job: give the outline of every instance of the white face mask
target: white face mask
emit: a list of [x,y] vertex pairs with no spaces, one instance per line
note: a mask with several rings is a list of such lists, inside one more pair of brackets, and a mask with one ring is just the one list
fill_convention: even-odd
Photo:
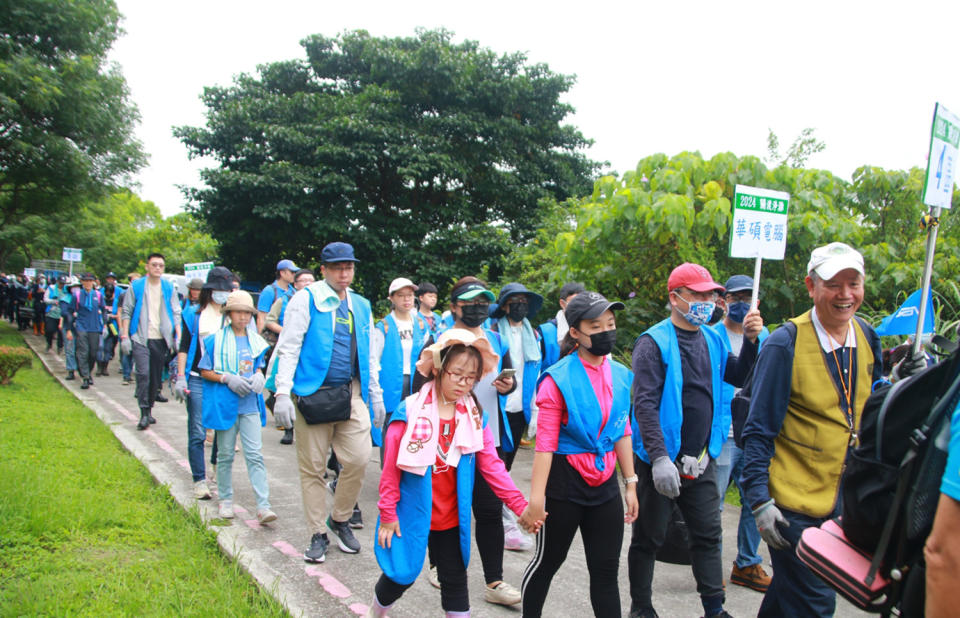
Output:
[[230,292],[224,291],[213,291],[211,296],[213,301],[219,305],[223,305],[227,302]]

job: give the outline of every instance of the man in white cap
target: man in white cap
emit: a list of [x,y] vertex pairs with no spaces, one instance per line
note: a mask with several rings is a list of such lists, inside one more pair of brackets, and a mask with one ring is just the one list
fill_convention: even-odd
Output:
[[[864,298],[864,267],[862,255],[847,244],[835,242],[812,251],[805,282],[814,307],[773,332],[764,343],[755,368],[749,416],[743,431],[744,463],[740,486],[747,500],[743,507],[752,509],[762,538],[768,543],[774,573],[758,614],[762,617],[785,616],[833,616],[835,609],[835,592],[801,563],[794,552],[802,531],[837,515],[840,479],[848,451],[857,444],[861,413],[874,382],[882,377],[881,341],[871,326],[854,315]],[[900,370],[913,371],[912,367],[901,366]]]

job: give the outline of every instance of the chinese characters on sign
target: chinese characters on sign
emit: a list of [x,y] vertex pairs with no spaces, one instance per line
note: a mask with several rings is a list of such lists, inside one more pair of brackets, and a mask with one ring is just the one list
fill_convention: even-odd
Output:
[[736,185],[733,206],[733,218],[730,239],[730,256],[740,258],[783,259],[786,245],[787,229],[787,216],[790,194],[742,185]]
[[950,209],[958,151],[960,144],[960,119],[938,103],[935,108],[925,186],[923,194],[923,202],[929,206]]

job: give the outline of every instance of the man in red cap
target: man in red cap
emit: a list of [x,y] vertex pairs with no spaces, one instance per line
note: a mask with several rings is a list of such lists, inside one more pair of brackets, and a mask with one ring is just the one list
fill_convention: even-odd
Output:
[[638,500],[644,515],[634,523],[628,561],[631,598],[630,617],[657,617],[652,601],[652,582],[656,552],[664,542],[674,503],[680,507],[689,532],[692,568],[706,617],[729,616],[723,609],[724,597],[721,552],[722,530],[716,486],[716,459],[730,428],[724,417],[721,402],[723,381],[740,387],[757,356],[757,338],[764,322],[755,308],[744,317],[744,341],[739,358],[726,352],[719,335],[712,328],[704,328],[710,320],[723,287],[714,281],[706,267],[686,262],[673,270],[667,282],[671,315],[642,334],[636,342],[632,357],[634,422],[633,428]]

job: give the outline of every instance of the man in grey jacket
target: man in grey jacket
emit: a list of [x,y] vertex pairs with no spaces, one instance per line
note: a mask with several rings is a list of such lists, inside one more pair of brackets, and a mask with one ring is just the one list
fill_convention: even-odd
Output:
[[121,351],[125,354],[132,354],[135,363],[136,395],[141,414],[137,429],[143,430],[157,421],[152,417],[152,408],[161,385],[163,367],[175,353],[180,336],[181,307],[172,283],[162,278],[165,267],[165,258],[160,253],[151,253],[147,259],[147,277],[138,279],[131,284],[128,293],[124,294],[120,323]]

